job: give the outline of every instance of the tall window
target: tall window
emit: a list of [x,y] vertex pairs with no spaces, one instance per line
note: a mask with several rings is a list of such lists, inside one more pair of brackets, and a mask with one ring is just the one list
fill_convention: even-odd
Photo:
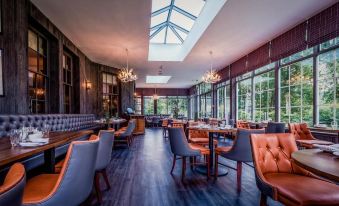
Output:
[[153,115],[154,113],[154,101],[153,97],[149,96],[145,96],[144,99],[144,115]]
[[[319,55],[318,58],[318,104],[317,102],[318,110],[318,124],[324,124],[330,127],[332,122],[337,122],[339,117],[339,48]],[[329,48],[328,43],[322,47]]]
[[212,117],[212,92],[211,94],[212,88],[212,84],[202,83],[198,85],[197,84],[198,97],[198,101],[199,117]]
[[135,113],[141,115],[141,97],[139,96],[134,98],[135,102]]
[[259,121],[274,120],[275,118],[275,107],[274,103],[275,95],[275,75],[274,70],[268,72],[258,75],[257,74],[254,78],[254,117],[255,121]]
[[63,79],[64,99],[64,113],[71,113],[72,111],[72,104],[73,98],[72,100],[73,94],[73,67],[72,58],[69,54],[65,53],[63,55]]
[[47,113],[48,82],[47,49],[47,41],[45,37],[38,33],[32,30],[28,30],[28,74],[29,82],[28,89],[29,87],[30,107],[31,113]]
[[190,117],[188,118],[193,119],[194,119],[198,117],[198,111],[196,111],[196,96],[194,95],[193,94],[190,98]]
[[227,82],[224,82],[219,85],[217,85],[217,118],[224,119],[229,117],[230,113],[230,86],[229,81],[225,81]]
[[310,58],[305,60],[293,63],[289,65],[280,68],[280,121],[287,122],[305,122],[309,124],[309,125],[313,125],[313,62],[312,58]]
[[249,79],[242,80],[237,83],[237,103],[238,101],[237,108],[237,119],[242,120],[251,120],[252,118],[252,80],[251,78],[247,78]]
[[109,117],[116,116],[118,115],[118,84],[116,75],[111,74],[107,73],[102,73],[103,83],[103,108],[105,112],[105,115],[109,115]]
[[162,114],[164,115],[169,114],[168,107],[168,101],[167,97],[159,97],[157,101],[157,114]]
[[178,103],[179,115],[183,117],[188,117],[188,98],[185,96],[179,96],[178,99]]

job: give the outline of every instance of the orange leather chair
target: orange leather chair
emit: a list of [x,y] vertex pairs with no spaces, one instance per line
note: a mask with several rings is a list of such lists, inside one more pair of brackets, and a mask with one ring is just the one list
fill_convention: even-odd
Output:
[[251,134],[251,144],[257,185],[261,192],[261,198],[260,205],[266,205],[267,196],[286,205],[294,206],[295,205],[339,205],[339,186],[336,185],[318,178],[311,173],[296,165],[291,157],[292,153],[298,150],[293,134],[287,133],[283,134]]
[[0,185],[0,205],[7,206],[21,206],[22,202],[23,193],[25,185],[25,180],[26,178],[25,173],[25,169],[23,165],[19,163],[15,163],[10,169],[6,176],[2,185]]
[[294,134],[296,141],[301,147],[309,148],[313,148],[313,144],[330,145],[334,144],[334,143],[326,141],[316,139],[312,134],[306,123],[290,123],[288,124],[289,128],[289,131],[293,134]]
[[163,119],[162,122],[163,135],[166,139],[167,135],[167,131],[168,123],[168,119]]
[[172,124],[172,128],[184,128],[184,124],[180,122],[173,122]]
[[237,128],[250,129],[250,124],[248,122],[241,120],[237,120],[236,122],[236,126]]
[[63,205],[79,205],[87,199],[92,190],[97,154],[98,153],[99,139],[95,138],[94,140],[84,141],[76,141],[72,142],[68,149],[66,157],[60,174],[44,174],[36,176],[29,180],[28,180],[24,191],[23,200],[24,205],[54,206]]
[[[204,146],[208,146],[209,144],[209,133],[206,131],[197,130],[193,129],[189,129],[188,134],[188,139],[190,143],[197,144]],[[215,147],[218,145],[218,141],[217,140],[213,140],[213,143]]]

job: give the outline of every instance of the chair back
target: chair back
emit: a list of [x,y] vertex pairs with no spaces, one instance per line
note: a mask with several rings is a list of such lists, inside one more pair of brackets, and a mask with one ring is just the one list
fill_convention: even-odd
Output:
[[189,121],[188,124],[189,128],[190,127],[198,126],[199,124],[199,122]]
[[98,171],[106,168],[108,165],[111,159],[113,145],[114,139],[114,131],[105,130],[101,130],[99,133],[99,145],[97,157],[96,162],[96,170]]
[[198,150],[194,150],[190,148],[186,138],[185,135],[184,130],[181,128],[175,128],[171,127],[173,128],[168,128],[169,133],[169,137],[171,149],[172,153],[179,156],[196,156],[200,154],[200,151]]
[[288,124],[290,133],[294,134],[296,140],[313,140],[315,139],[311,133],[309,128],[308,127],[306,123],[290,123]]
[[233,128],[235,124],[235,120],[233,119],[229,119],[229,126],[230,124]]
[[236,161],[245,162],[251,162],[253,161],[252,156],[250,140],[250,135],[253,134],[264,134],[266,130],[262,129],[239,129],[238,128],[236,137],[233,144],[232,148],[226,155],[222,154],[222,156],[224,156],[229,159]]
[[250,129],[250,125],[249,122],[243,121],[244,120],[239,120],[236,122],[236,126],[237,128]]
[[184,124],[179,122],[173,122],[172,125],[173,128],[184,128]]
[[50,195],[49,195],[41,202],[35,202],[35,200],[29,200],[25,201],[26,204],[43,205],[79,205],[87,199],[92,190],[94,176],[99,143],[99,139],[97,138],[87,141],[76,141],[72,142],[68,150],[63,166],[56,184],[53,189]]
[[207,131],[197,130],[193,129],[189,129],[188,135],[188,139],[201,138],[207,138],[208,140],[209,136],[209,135]]
[[162,127],[167,127],[168,125],[168,119],[163,119],[162,122]]
[[268,122],[266,129],[266,133],[285,133],[285,123],[281,122]]
[[136,120],[134,119],[130,119],[132,120],[129,120],[126,130],[122,133],[121,133],[120,137],[127,137],[132,135],[136,126]]
[[22,205],[22,201],[23,193],[26,181],[25,169],[23,165],[19,163],[15,163],[10,169],[6,176],[2,185],[0,185],[0,205],[7,206],[20,206]]
[[152,123],[157,124],[161,123],[160,122],[160,117],[158,116],[156,116],[152,118]]

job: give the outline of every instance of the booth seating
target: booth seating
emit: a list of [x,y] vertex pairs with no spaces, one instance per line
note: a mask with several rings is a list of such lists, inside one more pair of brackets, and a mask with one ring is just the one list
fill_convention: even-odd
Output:
[[[95,122],[95,114],[42,114],[40,115],[0,115],[0,138],[7,136],[12,129],[18,129],[22,127],[28,127],[30,126],[39,128],[39,129],[43,128],[44,124],[48,124],[52,131],[68,131],[91,130],[99,130],[103,125]],[[22,161],[25,166],[26,170],[30,170],[44,164],[44,157],[42,152],[41,154],[31,157]],[[69,144],[62,145],[64,146],[56,148],[55,154],[56,158],[66,154]],[[1,176],[10,168],[2,168],[0,171],[0,176]],[[89,137],[89,135],[85,135],[84,137],[79,138],[79,140],[87,140]]]

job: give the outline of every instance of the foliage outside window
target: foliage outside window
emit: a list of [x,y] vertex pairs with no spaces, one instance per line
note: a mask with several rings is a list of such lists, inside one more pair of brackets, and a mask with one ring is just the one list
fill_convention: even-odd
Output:
[[168,111],[168,101],[167,97],[164,97],[162,96],[158,98],[157,103],[157,114],[160,114],[165,115],[169,114]]
[[28,79],[29,79],[28,83],[31,113],[46,113],[47,107],[47,98],[48,96],[47,91],[48,79],[47,56],[47,42],[46,38],[41,35],[33,30],[29,30],[28,33]]
[[262,121],[273,120],[275,119],[275,106],[274,102],[275,96],[275,74],[274,70],[258,75],[254,77],[254,117],[255,121],[260,122]]
[[221,119],[225,119],[229,117],[230,113],[230,86],[229,81],[227,81],[217,86],[217,118]]
[[135,113],[141,115],[141,97],[136,97],[134,98],[135,104]]
[[313,125],[313,62],[312,58],[311,58],[285,66],[280,69],[280,121],[287,122],[305,122],[309,124],[309,125]]
[[118,86],[117,79],[116,75],[111,74],[107,73],[102,73],[103,91],[103,105],[104,115],[107,117],[117,116],[118,114]]
[[154,113],[154,101],[153,97],[147,96],[145,96],[144,99],[144,115],[153,115]]
[[247,78],[249,79],[242,80],[237,83],[237,103],[238,101],[237,108],[237,119],[242,120],[251,120],[252,118],[252,80],[251,78]]
[[[319,55],[318,58],[318,104],[317,102],[318,110],[318,124],[324,124],[331,127],[332,122],[338,122],[339,114],[339,48]],[[334,44],[336,42],[333,40],[325,44],[324,44],[322,48],[329,48],[331,44]],[[339,40],[339,38],[336,39]]]

